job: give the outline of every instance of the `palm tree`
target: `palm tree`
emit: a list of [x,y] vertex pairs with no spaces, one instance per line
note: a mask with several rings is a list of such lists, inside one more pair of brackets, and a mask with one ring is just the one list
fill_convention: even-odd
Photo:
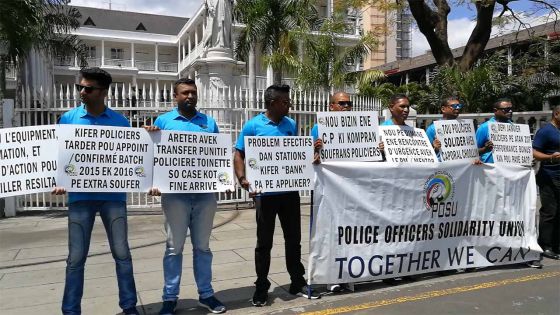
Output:
[[18,74],[16,84],[16,104],[21,105],[24,65],[28,56],[32,49],[43,52],[50,56],[72,54],[77,53],[81,64],[85,64],[85,47],[77,37],[68,33],[80,26],[79,19],[81,15],[77,9],[67,5],[70,0],[14,0],[12,1],[4,1],[0,7],[0,52],[4,52],[0,56],[0,100],[2,100],[6,90],[6,80],[5,73],[9,62],[15,67]]
[[266,63],[271,65],[274,71],[274,83],[280,83],[281,81],[286,59],[277,56],[292,56],[296,54],[295,47],[288,37],[290,32],[305,32],[311,29],[317,19],[317,13],[312,0],[238,0],[234,9],[234,15],[237,21],[245,24],[237,40],[235,48],[236,59],[249,60],[250,84],[254,91],[254,75],[255,71],[254,53],[258,47],[264,55],[273,56],[266,59]]

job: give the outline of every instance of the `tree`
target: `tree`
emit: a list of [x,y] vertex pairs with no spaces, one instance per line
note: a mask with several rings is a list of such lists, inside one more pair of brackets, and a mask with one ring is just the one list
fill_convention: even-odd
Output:
[[50,56],[70,54],[77,53],[81,64],[85,64],[85,47],[76,36],[69,33],[80,26],[79,19],[81,15],[77,9],[67,5],[70,0],[14,0],[12,1],[4,1],[0,7],[0,44],[5,52],[0,58],[0,100],[2,100],[6,89],[6,80],[5,73],[9,62],[15,67],[17,72],[16,104],[21,105],[23,71],[25,62],[32,49],[43,52]]
[[[527,26],[517,12],[510,6],[518,0],[458,0],[453,3],[457,5],[473,5],[476,10],[476,24],[473,30],[461,56],[456,60],[451,51],[448,41],[448,18],[451,8],[447,0],[406,0],[419,29],[426,38],[431,48],[432,53],[438,65],[443,66],[457,66],[460,71],[468,71],[481,58],[491,33],[494,22],[517,21],[522,28]],[[558,18],[558,0],[527,0],[535,6],[527,13],[534,14],[546,10]],[[498,16],[494,18],[495,10],[499,12]]]
[[[289,55],[294,54],[294,49],[296,49],[288,39],[288,33],[296,31],[300,31],[304,32],[310,30],[317,19],[317,13],[312,0],[238,0],[234,8],[234,15],[237,21],[246,25],[241,31],[236,43],[235,50],[236,58],[243,60],[249,59],[250,55],[255,49],[260,48],[264,55]],[[268,60],[274,71],[274,83],[278,84],[281,82],[284,63],[276,57]]]

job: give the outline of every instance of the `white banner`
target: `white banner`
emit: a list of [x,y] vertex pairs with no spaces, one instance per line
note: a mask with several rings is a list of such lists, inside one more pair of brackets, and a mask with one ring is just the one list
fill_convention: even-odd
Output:
[[153,187],[157,187],[163,193],[181,193],[185,192],[196,193],[234,191],[234,179],[232,163],[232,144],[231,135],[226,134],[184,132],[163,130],[154,134],[154,166]]
[[532,159],[532,142],[530,134],[529,126],[525,124],[499,123],[489,123],[489,135],[493,145],[492,155],[495,163],[531,165]]
[[472,161],[478,159],[479,157],[478,149],[476,143],[475,131],[472,119],[461,119],[457,120],[439,120],[433,122],[436,132],[436,137],[441,141],[440,156],[442,161],[465,160]]
[[380,143],[378,125],[378,116],[377,112],[349,112],[344,111],[340,112],[317,112],[317,118],[318,132],[319,138],[323,140],[323,148],[320,153],[321,161],[381,161],[382,157],[381,152],[378,147]]
[[148,132],[140,128],[132,128],[83,125],[57,125],[59,155],[58,162],[58,186],[64,187],[68,192],[122,192],[147,191],[151,188],[153,161],[153,143]]
[[311,283],[345,283],[387,278],[453,269],[520,263],[538,259],[542,251],[537,243],[535,221],[536,199],[536,187],[534,174],[531,169],[514,165],[471,165],[464,162],[444,162],[433,165],[409,165],[405,167],[383,163],[328,162],[317,166],[317,178],[315,183],[312,234],[310,239],[309,276]]
[[43,192],[50,192],[56,185],[57,155],[57,144],[55,126],[38,126],[0,129],[0,197],[4,197]]
[[247,179],[251,185],[251,189],[256,192],[298,191],[312,189],[313,176],[314,176],[312,163],[313,159],[312,137],[287,136],[285,137],[245,137],[245,166]]
[[392,125],[388,126],[379,126],[387,162],[392,163],[437,163],[438,161],[432,146],[424,130],[408,126],[402,126]]

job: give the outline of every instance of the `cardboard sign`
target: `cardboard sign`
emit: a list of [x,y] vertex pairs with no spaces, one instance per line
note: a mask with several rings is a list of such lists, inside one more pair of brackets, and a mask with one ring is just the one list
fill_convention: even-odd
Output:
[[385,146],[384,150],[386,155],[387,162],[394,163],[437,163],[438,161],[432,146],[424,130],[408,126],[400,126],[393,125],[389,126],[380,126],[382,140]]
[[59,153],[58,185],[63,187],[70,192],[120,192],[147,191],[151,188],[153,161],[153,144],[149,134],[144,129],[103,126],[79,125],[57,125]]
[[489,123],[489,132],[490,140],[493,144],[492,154],[494,158],[495,163],[503,163],[512,164],[531,165],[532,159],[532,142],[530,134],[529,126],[525,124],[501,123]]
[[57,144],[55,126],[40,126],[0,129],[0,197],[4,197],[51,191],[56,185],[57,157]]
[[231,135],[227,134],[204,133],[169,131],[163,130],[154,137],[154,174],[153,187],[157,187],[163,193],[181,193],[185,192],[196,193],[221,192],[228,190],[234,191],[234,179],[232,159],[232,144]]
[[440,140],[441,144],[439,155],[442,161],[466,160],[470,161],[478,159],[479,155],[476,143],[475,131],[472,119],[466,119],[464,120],[444,120],[434,121],[434,125],[436,132],[436,137]]
[[378,161],[382,160],[382,154],[378,147],[380,143],[378,125],[378,117],[377,112],[319,112],[317,115],[317,122],[319,138],[323,140],[323,148],[320,153],[321,161]]
[[246,176],[251,185],[251,189],[256,192],[296,191],[312,189],[314,172],[312,168],[313,156],[312,137],[301,137],[292,136],[288,137],[245,137],[245,156]]

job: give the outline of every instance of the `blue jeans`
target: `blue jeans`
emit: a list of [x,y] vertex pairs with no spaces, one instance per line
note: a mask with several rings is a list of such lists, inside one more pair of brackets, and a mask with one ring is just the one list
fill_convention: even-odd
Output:
[[84,267],[89,249],[91,234],[95,219],[96,212],[99,211],[107,234],[112,255],[115,261],[117,278],[119,290],[119,304],[122,309],[130,308],[137,304],[137,299],[132,262],[127,236],[127,224],[126,201],[78,201],[69,204],[68,217],[68,238],[69,254],[67,260],[65,286],[62,307],[63,314],[81,314],[81,300],[83,295],[84,277]]
[[165,254],[163,259],[164,283],[162,300],[167,301],[174,301],[178,299],[182,270],[182,253],[188,229],[190,231],[190,236],[193,249],[193,271],[200,298],[206,298],[215,295],[211,284],[212,276],[212,253],[209,247],[209,241],[217,206],[215,194],[211,193],[198,194],[188,193],[180,193],[176,194],[162,194],[162,206],[165,217],[165,226],[167,237]]

